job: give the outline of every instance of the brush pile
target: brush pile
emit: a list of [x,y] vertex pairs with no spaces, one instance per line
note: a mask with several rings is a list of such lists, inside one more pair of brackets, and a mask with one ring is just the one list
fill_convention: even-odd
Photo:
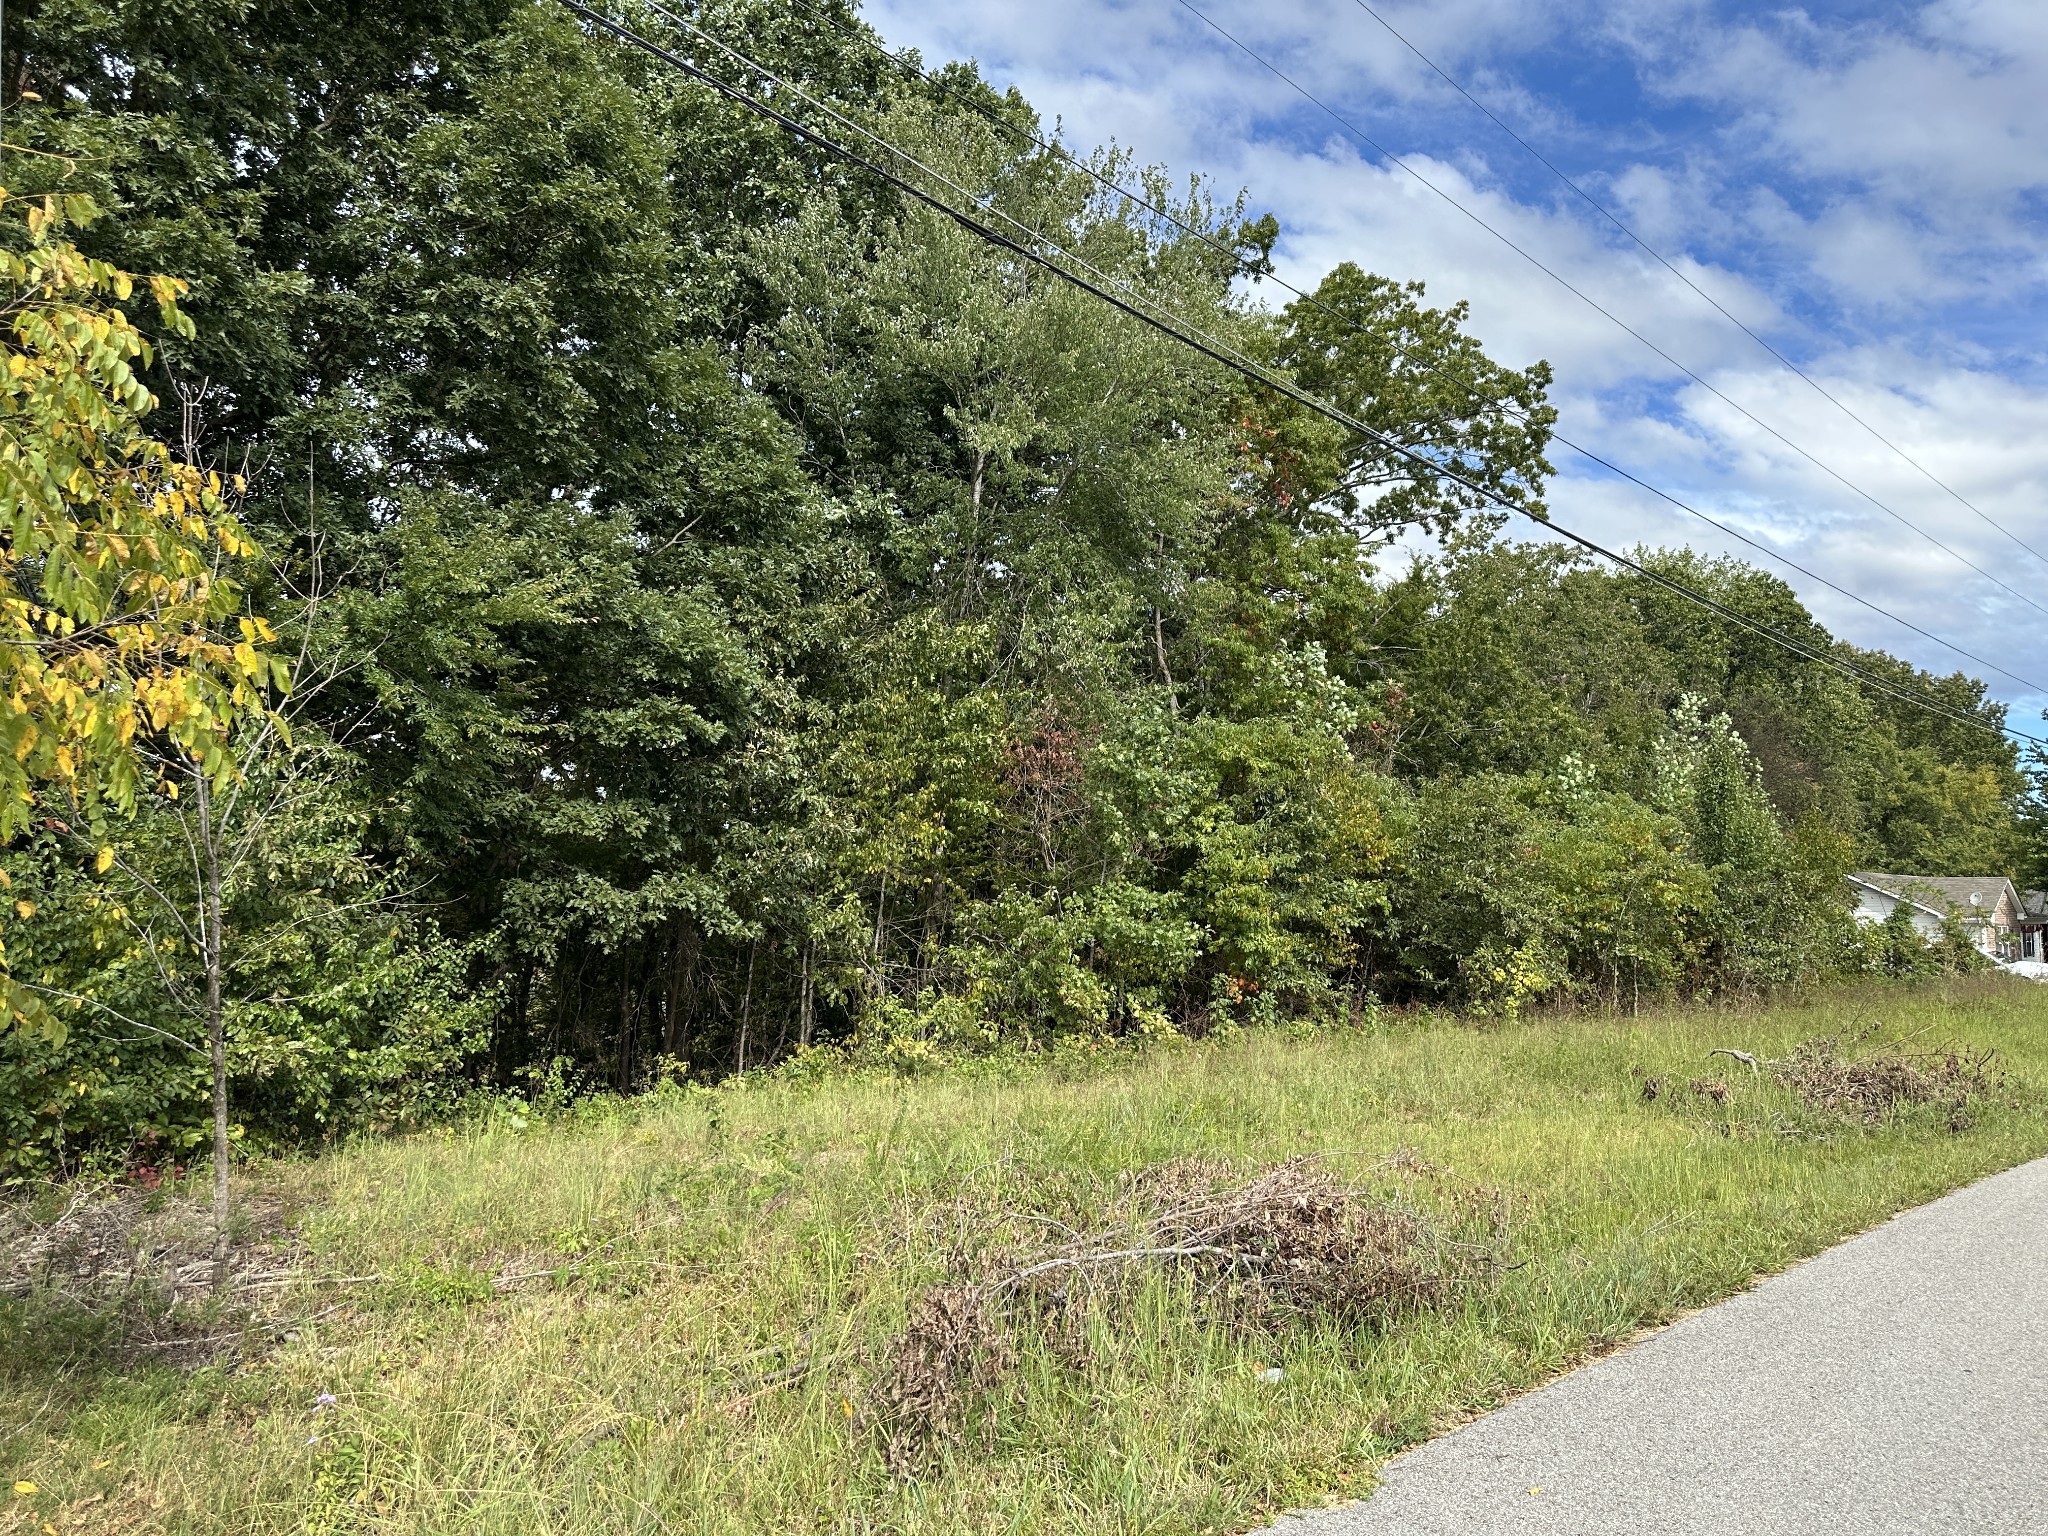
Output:
[[[211,1211],[201,1202],[166,1198],[160,1193],[139,1188],[86,1187],[75,1192],[54,1218],[39,1221],[26,1205],[0,1209],[0,1294],[56,1293],[81,1303],[103,1302],[145,1288],[172,1302],[188,1302],[216,1290]],[[280,1210],[269,1204],[238,1207],[225,1289],[265,1288],[295,1274],[298,1255]]]
[[1428,1216],[1408,1201],[1347,1184],[1315,1159],[1302,1158],[1269,1168],[1248,1179],[1212,1159],[1185,1159],[1123,1178],[1115,1203],[1120,1221],[1031,1251],[989,1250],[960,1257],[976,1278],[935,1286],[922,1295],[882,1362],[869,1413],[891,1471],[907,1475],[937,1446],[958,1442],[971,1412],[1015,1370],[1024,1339],[1035,1339],[1076,1367],[1086,1365],[1088,1318],[1113,1327],[1147,1282],[1162,1279],[1184,1285],[1193,1323],[1265,1332],[1325,1320],[1371,1329],[1447,1303],[1463,1289],[1490,1280],[1499,1269],[1505,1222],[1497,1197],[1482,1193],[1455,1200],[1451,1218]]
[[1174,1163],[1131,1181],[1128,1203],[1136,1220],[1117,1232],[1077,1237],[1019,1266],[996,1282],[1001,1289],[1055,1296],[1077,1285],[1101,1289],[1128,1283],[1147,1270],[1169,1269],[1195,1280],[1210,1316],[1242,1326],[1326,1318],[1367,1325],[1381,1324],[1407,1311],[1439,1305],[1470,1272],[1480,1252],[1448,1243],[1413,1206],[1375,1197],[1342,1181],[1312,1159],[1296,1159],[1242,1182],[1229,1182],[1220,1166],[1203,1160]]
[[108,1342],[122,1352],[182,1364],[202,1364],[219,1353],[213,1346],[225,1340],[238,1349],[259,1328],[239,1326],[254,1319],[253,1299],[268,1300],[299,1275],[303,1256],[275,1202],[244,1202],[238,1209],[223,1285],[217,1283],[212,1216],[205,1204],[134,1186],[93,1185],[77,1188],[56,1211],[38,1213],[31,1203],[0,1207],[0,1296],[27,1298],[99,1320]]
[[1910,1106],[1932,1106],[1947,1111],[1951,1130],[1966,1129],[1972,1104],[1998,1091],[2005,1081],[1993,1051],[1966,1052],[1953,1048],[1922,1051],[1880,1050],[1857,1056],[1846,1055],[1840,1041],[1826,1036],[1804,1041],[1789,1057],[1770,1062],[1770,1070],[1810,1111],[1875,1126]]

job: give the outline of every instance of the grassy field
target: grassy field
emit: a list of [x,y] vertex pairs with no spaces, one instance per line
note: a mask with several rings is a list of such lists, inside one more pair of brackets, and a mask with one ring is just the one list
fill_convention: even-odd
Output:
[[[962,1075],[832,1075],[666,1095],[552,1117],[506,1114],[451,1132],[381,1141],[249,1178],[259,1208],[286,1211],[296,1277],[262,1294],[265,1308],[296,1323],[199,1366],[173,1366],[46,1295],[0,1301],[0,1475],[27,1488],[0,1504],[0,1532],[894,1532],[1238,1532],[1282,1508],[1365,1491],[1389,1454],[1615,1344],[1953,1187],[2048,1151],[2048,989],[1982,978],[1906,990],[1843,991],[1802,1005],[1473,1026],[1440,1019],[1311,1036],[1260,1035],[1095,1058],[1084,1051]],[[963,1371],[957,1436],[889,1465],[890,1413],[902,1410],[905,1319],[934,1286],[1012,1274],[1077,1233],[1127,1234],[1142,1247],[1145,1173],[1193,1156],[1212,1181],[1322,1168],[1440,1233],[1502,1216],[1494,1255],[1466,1256],[1445,1286],[1392,1315],[1232,1313],[1195,1265],[1133,1260],[1117,1282],[1061,1289],[1059,1326],[1018,1325]],[[1708,1050],[1736,1046],[1771,1061],[1816,1036],[1997,1050],[2007,1079],[1962,1115],[1938,1102],[1866,1122]]]

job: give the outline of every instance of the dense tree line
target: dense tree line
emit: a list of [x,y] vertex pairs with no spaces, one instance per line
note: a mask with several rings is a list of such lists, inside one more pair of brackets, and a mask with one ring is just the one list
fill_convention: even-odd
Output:
[[[245,769],[270,789],[228,900],[231,1055],[251,1137],[289,1140],[402,1113],[452,1083],[517,1084],[545,1071],[628,1090],[667,1070],[713,1077],[849,1038],[901,1056],[1082,1032],[1190,1031],[1419,999],[1490,1009],[1796,982],[1915,958],[1853,932],[1840,892],[1845,869],[2018,870],[2033,847],[2026,780],[1982,688],[1836,642],[1773,575],[1680,551],[1641,556],[1742,615],[1928,694],[1991,730],[1931,715],[1563,547],[1513,542],[1480,496],[1545,511],[1548,369],[1503,367],[1422,290],[1340,266],[1307,304],[1269,305],[1253,281],[1273,226],[1107,154],[1097,160],[1212,238],[1197,241],[1035,146],[1032,109],[955,66],[938,92],[886,69],[843,4],[711,3],[692,13],[1033,227],[1460,475],[1348,437],[637,56],[528,1],[44,0],[11,7],[3,73],[15,190],[81,189],[110,210],[80,241],[126,268],[187,279],[195,337],[161,337],[156,392],[190,402],[208,456],[247,471],[253,600],[306,659],[289,742]],[[0,1037],[0,1117],[17,1161],[195,1124],[205,1076],[166,1011],[180,961],[124,870],[175,906],[191,877],[178,805],[145,803],[112,874],[80,856],[58,799],[7,859],[38,913],[9,938],[16,969],[77,1002],[61,1051]],[[1441,552],[1392,562],[1389,535],[1421,526]]]

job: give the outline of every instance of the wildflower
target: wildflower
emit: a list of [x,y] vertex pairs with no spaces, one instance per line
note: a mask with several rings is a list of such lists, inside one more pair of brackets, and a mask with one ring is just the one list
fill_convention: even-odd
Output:
[[314,1400],[313,1410],[316,1415],[324,1409],[336,1407],[339,1401],[333,1393],[322,1392]]

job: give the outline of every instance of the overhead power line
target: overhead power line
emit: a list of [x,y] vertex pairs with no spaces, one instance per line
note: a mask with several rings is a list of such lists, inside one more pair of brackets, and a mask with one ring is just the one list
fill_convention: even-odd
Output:
[[[1654,569],[1526,509],[1486,487],[1408,447],[1269,370],[1113,277],[1108,276],[1008,215],[977,203],[978,212],[969,212],[682,55],[651,40],[579,0],[559,0],[566,9],[811,144],[884,181],[973,234],[1046,271],[1232,371],[1278,393],[1514,514],[1518,513],[1563,538],[1803,658],[1818,662],[1901,702],[1958,723],[2048,748],[2048,741],[1993,725],[1982,717],[1899,688],[1894,682],[1829,652],[1787,636]],[[688,27],[776,87],[816,107],[911,166],[976,202],[971,192],[743,54],[686,23]],[[1104,281],[1097,283],[983,221],[986,212],[1011,224]],[[1104,284],[1125,288],[1126,298]]]
[[2048,607],[1998,577],[1864,489],[1738,402],[1558,272],[1400,156],[1393,153],[1189,0],[1176,0],[1181,6],[1388,162],[1424,186],[1464,216],[1690,380],[1836,482],[2010,596],[2048,617]]
[[[1126,200],[1224,256],[1242,272],[1269,281],[1358,334],[1368,334],[1364,325],[1316,296],[1247,260],[1237,249],[1138,191],[1110,178],[1057,141],[1041,137],[878,41],[866,27],[844,28],[808,0],[793,0],[794,4],[985,119],[996,128],[1062,160],[1107,191]],[[1856,593],[1578,443],[1552,426],[1548,430],[1549,439],[1792,571],[1916,635],[2039,694],[2048,694],[2048,688],[1948,639]],[[1512,400],[1488,394],[1466,377],[1439,366],[1425,356],[1400,349],[1405,361],[1453,385],[1472,397],[1529,425],[1530,415]],[[716,38],[651,0],[651,8],[679,26],[716,43]]]
[[1873,425],[1724,305],[1648,242],[1432,59],[1365,0],[1353,2],[1422,63],[1544,167],[1606,221],[1854,423],[1933,484],[2035,559],[2048,566],[2048,556],[1972,502]]
[[562,0],[568,8],[840,158],[883,179],[973,233],[1020,256],[1236,372],[1279,393],[1510,512],[1515,513],[1806,658],[1817,661],[1910,705],[1994,733],[2034,740],[1928,698],[1900,690],[1891,680],[1774,630],[1654,570],[1528,510],[1305,391],[1112,276],[1106,274],[909,153],[786,80],[752,58],[655,3],[652,8],[774,86],[817,109],[925,175],[950,187],[969,203],[1015,227],[1028,239],[1046,244],[1075,265],[1128,294],[1124,299],[985,224],[982,220],[704,69],[576,0]]

